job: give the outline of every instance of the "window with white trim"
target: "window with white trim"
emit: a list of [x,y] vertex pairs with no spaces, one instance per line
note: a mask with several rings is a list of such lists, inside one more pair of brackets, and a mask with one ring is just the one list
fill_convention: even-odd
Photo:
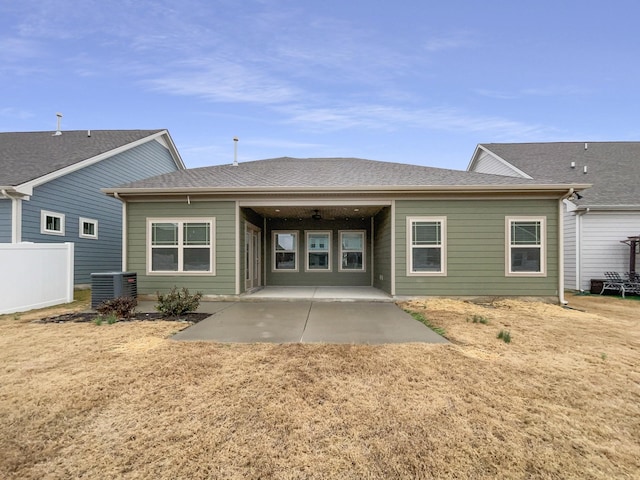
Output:
[[283,271],[298,272],[298,231],[273,231],[273,271]]
[[328,231],[306,231],[306,249],[307,253],[306,258],[306,271],[331,271],[331,238],[332,232]]
[[147,267],[148,273],[165,273],[210,274],[215,273],[214,252],[215,218],[198,218],[162,219],[148,219],[148,258]]
[[506,217],[507,243],[506,274],[509,276],[542,276],[546,275],[546,253],[545,249],[546,227],[546,217]]
[[79,237],[83,238],[94,239],[98,239],[98,222],[97,220],[80,217],[79,220]]
[[63,214],[42,210],[41,213],[41,234],[60,235],[65,235],[65,215]]
[[340,249],[340,266],[339,271],[365,271],[365,245],[366,231],[339,231]]
[[442,276],[446,275],[446,217],[407,217],[407,275],[412,276]]

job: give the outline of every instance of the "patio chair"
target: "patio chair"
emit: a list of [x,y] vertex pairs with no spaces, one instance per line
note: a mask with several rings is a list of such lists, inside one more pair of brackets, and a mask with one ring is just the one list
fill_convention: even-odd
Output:
[[603,282],[603,286],[600,295],[602,295],[605,290],[614,290],[620,292],[623,298],[625,298],[625,292],[627,291],[627,287],[630,286],[628,281],[626,281],[622,278],[618,272],[605,272],[606,280]]
[[628,285],[625,285],[625,291],[636,295],[640,295],[640,274],[636,273],[631,273],[627,272],[626,274],[628,279],[627,281]]

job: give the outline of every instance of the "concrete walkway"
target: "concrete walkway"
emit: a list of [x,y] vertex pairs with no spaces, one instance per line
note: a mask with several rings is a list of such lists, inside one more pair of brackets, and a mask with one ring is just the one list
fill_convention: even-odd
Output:
[[208,318],[172,336],[174,340],[189,341],[204,341],[246,343],[266,342],[275,343],[344,343],[367,344],[406,343],[416,342],[427,343],[449,343],[448,341],[408,315],[393,303],[352,301],[343,302],[300,301],[226,302],[202,302],[198,311],[213,314]]

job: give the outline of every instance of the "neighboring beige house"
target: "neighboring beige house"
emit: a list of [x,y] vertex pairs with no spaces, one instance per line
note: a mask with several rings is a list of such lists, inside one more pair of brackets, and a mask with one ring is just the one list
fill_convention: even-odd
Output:
[[629,271],[631,252],[629,246],[621,242],[630,237],[640,235],[640,142],[562,142],[558,143],[478,144],[467,170],[473,172],[501,175],[511,178],[526,179],[542,182],[577,183],[593,184],[592,188],[564,200],[564,266],[565,288],[573,290],[589,290],[592,279],[603,279],[605,272],[616,271],[622,274]]

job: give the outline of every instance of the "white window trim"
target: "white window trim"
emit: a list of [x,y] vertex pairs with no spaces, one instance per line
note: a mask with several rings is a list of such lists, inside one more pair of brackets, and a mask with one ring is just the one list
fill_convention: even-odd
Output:
[[[505,219],[505,277],[547,277],[547,245],[546,216],[507,216]],[[535,221],[540,222],[540,228],[541,242],[539,246],[531,245],[541,249],[540,262],[541,272],[511,272],[511,222],[525,222]]]
[[[85,218],[80,216],[79,221],[79,237],[81,238],[94,239],[98,239],[98,221],[94,219]],[[85,223],[94,224],[94,235],[84,234],[83,229]]]
[[[147,257],[146,274],[150,276],[207,276],[216,275],[216,251],[215,247],[216,227],[216,217],[174,217],[160,218],[156,217],[154,218],[147,218],[147,236],[146,241]],[[209,223],[210,227],[210,243],[209,247],[210,253],[210,267],[209,271],[186,271],[182,270],[170,271],[154,271],[151,269],[152,265],[152,225],[155,223],[178,223],[178,250],[178,266],[183,265],[183,223]]]
[[[447,218],[443,216],[411,216],[406,218],[406,276],[447,276]],[[412,252],[412,231],[413,233],[412,224],[415,222],[440,222],[441,226],[441,237],[440,241],[441,257],[441,271],[437,272],[416,272],[412,271],[412,261],[413,257]]]
[[[361,230],[339,230],[339,242],[340,248],[338,262],[338,270],[341,272],[366,272],[366,243],[367,239],[366,234],[366,230],[359,229]],[[344,251],[342,246],[343,244],[342,239],[343,233],[358,233],[362,235],[362,268],[358,269],[346,269],[342,268],[342,259]],[[353,250],[349,250],[346,252],[356,252]]]
[[[295,230],[273,230],[272,233],[272,263],[271,261],[272,272],[285,273],[299,273],[299,245],[300,241],[299,236],[299,231]],[[291,252],[295,253],[294,265],[294,269],[276,269],[276,253],[278,252],[276,249],[276,234],[291,234],[295,235],[295,250],[284,250],[281,252]]]
[[[53,212],[51,211],[41,210],[41,234],[64,236],[65,234],[65,215],[60,213]],[[60,231],[46,229],[46,218],[47,216],[59,218],[60,220]]]
[[[333,232],[328,230],[305,230],[305,272],[332,272],[332,240]],[[309,235],[313,234],[323,234],[327,235],[328,239],[328,245],[327,249],[323,250],[319,250],[313,251],[309,250],[309,242],[308,244]],[[327,268],[321,269],[317,268],[313,269],[309,267],[309,254],[313,252],[320,253],[327,253],[328,259],[327,257],[328,264]]]

